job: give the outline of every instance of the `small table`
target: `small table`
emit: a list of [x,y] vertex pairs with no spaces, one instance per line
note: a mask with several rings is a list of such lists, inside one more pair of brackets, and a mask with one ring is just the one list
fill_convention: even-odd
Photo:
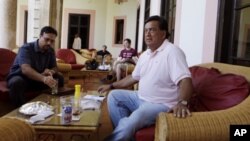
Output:
[[93,81],[95,81],[91,78],[100,78],[104,76],[106,77],[111,71],[112,70],[97,70],[99,69],[93,70],[87,70],[86,68],[82,68],[84,69],[81,69],[82,74],[84,74],[83,77],[83,82],[85,85],[87,81],[89,84],[90,80]]
[[[101,109],[101,108],[97,110],[83,110],[81,114],[81,118],[80,121],[73,121],[69,124],[63,124],[61,119],[62,118],[57,115],[62,112],[61,111],[60,97],[46,94],[42,94],[32,100],[31,102],[40,101],[46,102],[53,106],[54,106],[55,110],[54,109],[55,114],[47,118],[46,120],[32,124],[38,134],[38,138],[41,138],[44,134],[52,136],[53,140],[58,140],[56,135],[58,135],[64,133],[69,133],[73,135],[81,136],[85,139],[87,134],[87,140],[89,140],[91,134],[97,133],[98,135],[98,130],[100,125]],[[13,111],[5,115],[5,117],[15,117],[27,120],[31,117],[20,113],[18,108]]]

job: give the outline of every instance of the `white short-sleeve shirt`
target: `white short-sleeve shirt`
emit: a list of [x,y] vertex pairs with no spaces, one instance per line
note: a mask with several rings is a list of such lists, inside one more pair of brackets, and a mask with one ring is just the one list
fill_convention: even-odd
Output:
[[75,38],[74,39],[72,48],[75,49],[81,49],[81,38],[79,37]]
[[140,98],[146,101],[154,103],[161,103],[171,108],[177,103],[179,94],[179,88],[178,84],[180,80],[187,77],[191,77],[191,76],[186,60],[185,56],[183,52],[180,48],[175,46],[166,39],[161,46],[157,50],[153,52],[149,49],[144,52],[139,58],[138,62],[132,74],[133,79],[138,80],[139,84],[138,94]]

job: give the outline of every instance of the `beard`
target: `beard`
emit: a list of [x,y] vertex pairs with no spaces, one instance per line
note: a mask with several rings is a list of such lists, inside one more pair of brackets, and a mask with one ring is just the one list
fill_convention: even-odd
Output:
[[43,46],[42,50],[45,52],[47,52],[49,49],[50,48],[52,47],[50,45],[46,45],[44,46]]

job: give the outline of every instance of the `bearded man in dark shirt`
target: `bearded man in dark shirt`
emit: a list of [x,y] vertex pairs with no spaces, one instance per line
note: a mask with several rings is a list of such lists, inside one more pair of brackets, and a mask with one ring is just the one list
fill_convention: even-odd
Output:
[[44,89],[50,88],[56,85],[57,82],[55,78],[57,78],[59,87],[64,85],[64,81],[63,76],[58,73],[57,68],[55,53],[53,46],[57,35],[57,31],[53,28],[49,26],[46,26],[41,29],[40,36],[36,41],[25,44],[20,48],[14,62],[12,68],[11,66],[10,72],[7,78],[8,84],[10,91],[10,96],[13,103],[17,106],[24,104],[27,100],[23,93],[29,90],[33,90],[40,91]]

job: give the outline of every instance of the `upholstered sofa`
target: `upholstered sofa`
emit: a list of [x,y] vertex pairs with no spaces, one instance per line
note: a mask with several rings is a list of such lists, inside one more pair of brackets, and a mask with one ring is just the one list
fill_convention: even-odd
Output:
[[79,51],[81,55],[82,56],[87,59],[92,60],[90,59],[95,59],[96,57],[96,51],[97,53],[96,49],[80,49]]
[[191,69],[193,80],[193,84],[195,89],[195,93],[190,102],[190,107],[193,112],[191,117],[181,119],[173,117],[173,113],[160,113],[158,117],[156,122],[155,133],[155,141],[226,141],[230,140],[230,125],[242,125],[250,123],[250,101],[249,92],[250,72],[250,68],[248,67],[234,65],[219,63],[208,63],[192,67]]
[[[58,49],[56,52],[56,56],[60,61],[62,63],[67,64],[71,66],[71,70],[69,72],[69,77],[77,77],[82,76],[80,70],[84,68],[85,66],[86,61],[93,59],[87,51],[79,50],[78,52],[72,49]],[[85,55],[83,54],[86,53]]]
[[77,58],[76,54],[77,54],[74,50],[70,49],[58,49],[56,52],[56,57],[59,59],[65,61],[63,62],[71,65],[71,69],[74,70],[79,70],[83,68],[84,66],[84,64],[87,59],[83,58],[80,59],[84,59],[85,60],[81,60],[79,59],[81,58]]
[[[56,55],[60,63],[68,64],[71,66],[71,70],[69,73],[69,77],[81,77],[82,75],[81,71],[79,71],[85,67],[85,63],[94,59],[100,64],[103,62],[102,57],[96,54],[96,49],[82,49],[78,50],[70,49],[59,49],[56,51]],[[106,55],[104,59],[106,65],[107,64],[112,64],[112,62],[113,60],[111,55]]]
[[31,125],[20,119],[15,118],[11,118],[4,117],[0,118],[0,141],[36,141],[36,134],[35,130]]
[[218,140],[223,141],[229,140],[229,128],[231,124],[250,124],[250,110],[249,112],[250,104],[249,90],[250,74],[250,68],[248,67],[234,65],[221,63],[208,63],[190,67],[192,75],[192,79],[195,91],[189,105],[192,112],[192,116],[184,119],[175,118],[172,113],[161,113],[158,118],[156,124],[146,128],[144,128],[136,132],[135,136],[137,141],[186,141],[200,141],[209,140],[214,141]]

